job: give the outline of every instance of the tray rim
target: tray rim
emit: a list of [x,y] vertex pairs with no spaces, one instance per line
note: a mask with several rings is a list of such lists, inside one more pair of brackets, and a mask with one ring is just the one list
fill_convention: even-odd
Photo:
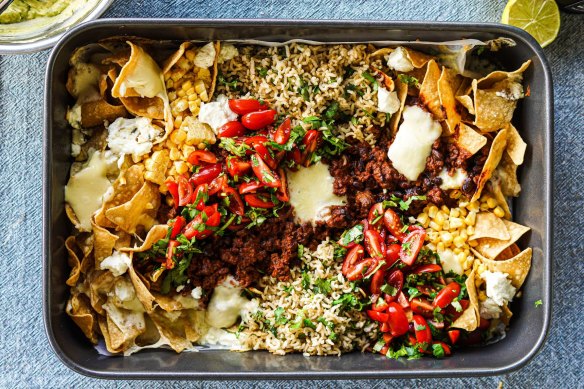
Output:
[[[65,33],[52,50],[46,66],[45,75],[43,143],[42,249],[43,269],[42,289],[43,293],[43,317],[44,329],[51,348],[64,365],[76,372],[89,377],[111,379],[207,379],[211,380],[312,379],[413,378],[463,377],[500,375],[518,370],[530,362],[541,349],[549,334],[552,317],[553,262],[552,258],[553,238],[553,211],[552,190],[554,185],[553,176],[553,143],[554,115],[552,75],[549,64],[543,50],[531,35],[519,28],[498,23],[379,20],[347,19],[334,20],[318,19],[220,19],[198,18],[107,18],[83,23]],[[50,265],[51,257],[50,246],[51,194],[52,182],[51,173],[52,158],[51,147],[52,105],[51,101],[53,66],[62,48],[70,40],[88,30],[100,27],[139,27],[153,24],[164,26],[201,27],[250,26],[258,25],[280,27],[292,26],[299,27],[349,27],[364,28],[368,27],[410,30],[450,30],[454,32],[464,29],[470,33],[505,33],[524,43],[541,62],[544,76],[543,85],[545,118],[544,129],[543,166],[547,172],[544,185],[544,216],[545,231],[542,235],[543,243],[548,243],[542,247],[543,262],[549,272],[543,274],[545,289],[541,291],[542,300],[546,302],[542,307],[544,312],[542,331],[528,353],[511,364],[493,369],[478,368],[472,369],[450,368],[438,371],[423,369],[341,371],[297,372],[223,372],[171,371],[162,373],[156,372],[111,372],[84,367],[64,353],[54,337],[49,309]]]

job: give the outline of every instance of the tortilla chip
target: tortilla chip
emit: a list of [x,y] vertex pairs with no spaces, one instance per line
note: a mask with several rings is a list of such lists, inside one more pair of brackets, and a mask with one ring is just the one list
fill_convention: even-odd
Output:
[[89,158],[92,151],[102,151],[106,149],[107,143],[107,139],[108,133],[105,127],[97,127],[93,129],[92,134],[88,141],[81,145],[79,155],[74,159],[77,161],[87,161]]
[[388,75],[382,71],[373,66],[371,66],[373,75],[378,78],[381,78],[383,81],[382,86],[384,86],[388,91],[392,92],[395,88],[395,84],[392,78]]
[[216,81],[218,74],[218,61],[220,50],[220,46],[221,44],[218,40],[215,44],[215,49],[216,53],[213,66],[213,70],[210,81],[210,86],[208,94],[208,100],[209,102],[212,98],[216,87]]
[[518,246],[514,243],[501,252],[495,259],[495,260],[500,261],[506,260],[512,258],[520,253],[521,251]]
[[456,96],[456,100],[465,108],[467,109],[467,110],[471,115],[475,115],[476,112],[474,107],[474,103],[472,99],[469,95],[462,95],[460,96]]
[[502,261],[492,260],[485,257],[475,250],[471,248],[472,252],[476,255],[487,268],[489,271],[496,272],[500,272],[508,274],[511,280],[512,285],[517,289],[520,289],[528,274],[531,266],[532,252],[532,248],[527,248],[512,258]]
[[451,326],[457,328],[463,329],[469,332],[474,331],[478,327],[479,323],[479,315],[478,296],[476,291],[475,278],[475,269],[469,274],[465,283],[469,296],[470,305],[457,320],[453,322]]
[[496,131],[507,126],[511,120],[518,100],[511,100],[498,95],[499,89],[486,90],[476,89],[476,80],[473,84],[474,89],[475,115],[475,119],[474,124],[484,132]]
[[407,52],[407,56],[410,61],[414,67],[415,68],[421,68],[425,65],[430,61],[432,61],[434,57],[431,56],[427,54],[405,47],[402,48]]
[[115,244],[114,249],[118,251],[122,251],[121,249],[129,247],[131,243],[132,239],[132,235],[129,234],[123,231],[119,231],[115,234],[118,238]]
[[178,318],[171,320],[163,310],[157,310],[151,313],[150,313],[150,317],[156,326],[161,335],[168,339],[173,350],[179,353],[186,349],[190,349],[193,347],[191,342],[186,337],[186,333],[185,328],[191,325],[182,313]]
[[491,259],[495,259],[506,249],[512,245],[531,228],[503,219],[499,219],[504,223],[505,227],[509,234],[509,238],[504,240],[488,237],[477,239],[478,245],[474,248],[485,257]]
[[111,122],[120,117],[128,117],[128,112],[123,105],[115,106],[102,99],[99,100],[88,102],[81,104],[81,125],[85,128],[100,126],[104,125],[104,121]]
[[396,84],[397,95],[400,102],[400,109],[391,116],[389,125],[390,131],[391,136],[395,136],[397,132],[400,120],[403,112],[408,91],[408,85],[404,83],[397,77],[395,84]]
[[502,158],[493,175],[498,178],[501,186],[501,190],[503,195],[517,197],[521,190],[521,186],[518,181],[517,174],[517,165],[513,163],[510,156],[506,153],[505,153]]
[[80,250],[77,244],[76,238],[73,236],[69,236],[65,242],[65,247],[68,253],[68,264],[71,269],[70,274],[66,282],[67,286],[73,286],[77,284],[81,271],[81,260],[79,259],[82,254],[80,254]]
[[480,79],[477,82],[479,88],[484,89],[492,88],[494,84],[508,79],[517,80],[522,80],[522,75],[529,66],[531,64],[531,60],[528,60],[521,65],[519,69],[511,72],[501,71],[495,71]]
[[526,143],[523,140],[515,127],[510,123],[507,128],[508,131],[507,136],[507,143],[506,152],[509,156],[515,165],[519,166],[519,165],[523,164],[525,152],[527,147]]
[[191,43],[190,41],[186,41],[188,42],[183,42],[179,47],[179,49],[172,54],[164,63],[162,69],[162,73],[165,74],[169,72],[170,70],[178,61],[184,54],[186,50],[190,47]]
[[107,293],[111,291],[116,279],[110,271],[94,271],[89,274],[89,295],[92,308],[100,315],[105,315],[105,312],[102,305],[107,302]]
[[87,338],[94,344],[98,343],[98,332],[97,316],[91,307],[89,300],[86,295],[78,294],[73,294],[67,303],[66,312],[82,331]]
[[512,216],[506,196],[502,192],[500,179],[494,175],[489,181],[486,185],[487,190],[495,199],[499,205],[503,209],[505,213],[504,218],[511,221]]
[[480,134],[471,127],[463,123],[459,123],[458,128],[457,134],[455,138],[455,141],[459,149],[463,150],[471,156],[478,152],[487,143],[487,139],[485,136]]
[[127,111],[136,116],[144,117],[152,119],[164,119],[165,110],[164,103],[160,98],[156,97],[152,98],[146,97],[120,97],[120,101],[122,102],[124,106]]
[[154,152],[151,156],[145,163],[145,167],[147,171],[144,176],[145,179],[159,185],[163,185],[166,179],[166,173],[170,160],[169,149],[163,149]]
[[428,62],[425,76],[420,88],[419,97],[421,101],[433,115],[436,119],[440,120],[444,119],[444,115],[440,101],[438,90],[438,81],[441,75],[441,71],[439,65],[433,60]]
[[108,210],[130,201],[143,185],[144,183],[144,167],[141,165],[133,165],[129,168],[121,171],[117,179],[112,185],[112,195],[108,198],[104,200],[102,207],[95,215],[95,223],[100,226],[110,228],[114,228],[115,226],[105,215]]
[[102,227],[95,224],[93,220],[91,221],[94,237],[94,251],[95,269],[100,269],[100,265],[103,260],[111,255],[114,248],[119,237],[110,232],[106,229]]
[[482,238],[492,238],[506,241],[512,238],[508,231],[504,220],[499,218],[491,212],[479,212],[476,217],[475,230],[473,235],[469,236],[469,240],[476,240]]
[[135,270],[133,266],[130,266],[128,270],[129,275],[135,290],[137,298],[138,298],[144,307],[145,311],[149,313],[153,311],[154,307],[155,298],[147,287],[145,282]]
[[149,250],[153,245],[153,244],[166,237],[169,227],[165,224],[159,224],[153,226],[149,231],[144,241],[141,246],[132,248],[129,247],[121,248],[120,251],[133,252],[143,252]]
[[394,49],[393,48],[385,47],[377,50],[370,55],[370,57],[384,57],[394,51]]
[[160,202],[160,194],[157,186],[149,182],[145,182],[140,190],[134,196],[130,201],[116,207],[108,209],[105,214],[107,218],[122,230],[130,234],[134,234],[138,226],[143,226],[145,230],[149,230],[156,223],[155,219]]
[[107,330],[109,334],[109,346],[107,341],[106,344],[106,349],[107,347],[109,352],[118,353],[131,346],[136,338],[145,330],[145,327],[138,326],[131,320],[124,320],[124,315],[139,315],[122,309],[118,309],[110,305],[106,305],[107,309],[119,311],[115,314],[121,317],[115,317],[109,314],[106,315]]
[[475,201],[479,198],[486,183],[491,177],[494,171],[498,165],[500,161],[504,151],[506,144],[506,130],[501,130],[493,140],[489,153],[488,157],[484,165],[479,177],[479,181],[477,184],[477,188],[471,200],[471,201]]
[[450,69],[443,67],[442,72],[438,81],[438,91],[440,102],[443,108],[446,118],[446,122],[448,130],[446,134],[450,135],[454,133],[456,128],[462,119],[459,111],[458,111],[455,97],[455,93],[462,81],[462,77],[458,75]]

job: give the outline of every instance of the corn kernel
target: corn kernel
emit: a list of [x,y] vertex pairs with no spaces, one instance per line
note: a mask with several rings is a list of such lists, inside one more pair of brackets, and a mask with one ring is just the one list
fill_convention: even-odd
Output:
[[478,246],[478,242],[475,240],[472,240],[468,241],[468,243],[470,247],[474,247]]
[[459,231],[457,230],[451,230],[450,232],[453,238],[457,237],[458,235],[459,237]]
[[436,251],[441,252],[443,252],[445,249],[445,244],[443,242],[439,242],[436,247]]
[[441,211],[439,211],[434,219],[434,221],[438,224],[442,226],[444,223],[446,219],[446,215]]
[[496,200],[493,198],[489,196],[487,199],[487,206],[488,204],[489,208],[493,208],[497,207],[498,204]]
[[[174,81],[172,79],[168,79],[166,82],[166,85],[167,89],[172,89],[174,85]],[[173,91],[172,91],[168,93],[168,95],[170,100],[174,100],[176,97],[176,93]]]
[[195,50],[194,49],[190,49],[185,52],[185,56],[189,61],[193,61],[196,56]]
[[188,165],[185,162],[181,161],[176,161],[175,163],[174,161],[174,166],[178,174],[182,174],[186,173],[189,169]]
[[181,89],[177,91],[177,95],[179,98],[186,97],[186,91]]
[[497,217],[502,218],[505,216],[505,213],[503,209],[499,206],[497,206],[493,211],[493,212]]
[[205,102],[209,101],[209,96],[207,92],[208,91],[204,91],[200,93],[199,96],[201,100],[201,101]]
[[188,70],[191,68],[191,64],[190,63],[186,58],[182,57],[177,61],[177,64],[176,64],[180,69],[184,70]]
[[[189,80],[188,80],[181,85],[181,89],[185,91],[187,95],[193,93],[188,90],[191,89],[192,89],[192,82]],[[194,89],[193,90],[194,92]]]
[[440,209],[444,212],[444,213],[449,214],[450,210],[446,205],[442,205]]
[[474,226],[476,222],[476,212],[472,211],[465,217],[465,224],[468,226]]
[[438,233],[434,231],[430,230],[429,232],[428,230],[427,236],[428,240],[430,240],[432,242],[436,240],[438,240]]
[[179,150],[175,147],[174,147],[170,149],[170,158],[172,161],[176,161],[181,159],[181,155]]
[[184,142],[184,141],[186,138],[186,133],[183,131],[179,129],[174,131],[170,134],[170,138],[175,144],[179,145]]
[[165,194],[168,193],[168,189],[166,185],[167,184],[164,184],[159,186],[159,191],[161,194]]
[[453,242],[456,247],[458,248],[463,247],[466,241],[462,236],[457,236],[459,237],[454,238]]
[[462,208],[467,208],[469,204],[468,201],[460,201],[459,203],[459,207]]
[[459,208],[461,218],[462,217],[463,217],[467,216],[468,212],[466,209],[467,208],[460,207],[462,208]]
[[451,217],[449,221],[450,227],[452,229],[456,229],[460,228],[464,226],[464,224],[463,220],[457,217]]
[[448,244],[452,243],[453,239],[452,234],[446,231],[442,231],[440,235],[441,241],[445,243],[443,244]]
[[422,214],[418,215],[417,220],[419,223],[423,225],[429,222],[429,219],[427,214],[425,213],[420,213]]
[[486,301],[487,297],[484,291],[480,291],[479,294],[479,300],[482,302]]
[[434,205],[433,205],[429,208],[428,213],[429,217],[433,219],[435,218],[438,212],[438,207]]
[[459,236],[466,242],[467,239],[468,241],[468,235],[465,230],[461,230],[459,234]]
[[429,227],[434,230],[439,231],[443,230],[442,229],[442,227],[434,221],[432,221],[429,223]]
[[197,149],[194,147],[190,145],[184,145],[182,149],[182,151],[183,159],[187,159],[190,154]]
[[470,211],[478,212],[480,208],[480,205],[478,201],[474,201],[470,203],[466,208]]
[[146,169],[146,170],[151,171],[153,169],[154,161],[152,158],[148,158],[144,161],[144,165]]
[[453,208],[451,209],[449,214],[450,218],[458,218],[460,215],[460,210],[457,208]]
[[466,228],[466,232],[468,236],[470,236],[474,235],[475,230],[473,226],[469,226]]
[[462,253],[461,253],[456,256],[456,260],[462,265],[465,261],[466,260],[466,256],[463,251]]

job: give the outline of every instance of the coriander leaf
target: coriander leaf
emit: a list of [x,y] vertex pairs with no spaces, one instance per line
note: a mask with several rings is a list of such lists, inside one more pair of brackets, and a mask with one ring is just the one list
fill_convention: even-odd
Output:
[[536,306],[534,307],[539,307],[543,305],[543,303],[541,299],[536,301],[535,301],[534,305]]
[[305,249],[303,245],[301,244],[299,244],[298,247],[298,258],[302,258],[304,254],[304,249]]
[[279,307],[274,311],[275,319],[275,324],[278,325],[282,325],[287,323],[289,321],[288,320],[284,315],[284,309],[283,307]]
[[331,281],[327,279],[320,279],[320,278],[315,281],[315,285],[313,289],[315,293],[324,294],[324,295],[328,295],[331,293],[332,289],[331,285]]
[[443,358],[445,355],[445,351],[443,347],[440,343],[436,343],[432,345],[432,350],[434,357],[439,358]]
[[350,229],[343,232],[339,241],[339,244],[343,246],[349,246],[350,243],[359,243],[363,241],[363,229],[364,229],[362,224],[358,224]]
[[382,348],[385,347],[386,343],[383,339],[379,339],[376,343],[373,348],[373,351],[377,352],[381,351]]
[[379,289],[383,292],[391,296],[395,296],[397,293],[397,288],[394,287],[388,284],[385,284]]
[[308,273],[303,271],[302,274],[302,279],[301,284],[303,288],[304,289],[306,290],[310,288],[311,281],[310,276]]
[[418,79],[412,76],[405,74],[399,74],[398,77],[401,82],[406,84],[408,85],[412,85],[418,88],[420,87],[420,85]]

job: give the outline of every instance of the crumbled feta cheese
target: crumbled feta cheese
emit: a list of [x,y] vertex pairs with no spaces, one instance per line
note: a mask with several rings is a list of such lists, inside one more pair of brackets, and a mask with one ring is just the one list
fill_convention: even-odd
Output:
[[203,294],[203,291],[201,287],[195,287],[191,292],[192,297],[197,300],[201,298]]
[[79,155],[81,151],[81,147],[80,145],[72,144],[71,147],[71,156],[74,157],[80,156]]
[[506,99],[512,101],[518,100],[524,97],[522,84],[515,82],[509,82],[505,84],[505,88],[494,93],[498,96]]
[[386,89],[379,86],[377,95],[378,99],[378,111],[380,112],[392,114],[398,111],[401,104],[396,92],[390,92]]
[[232,59],[238,55],[239,55],[238,50],[234,45],[230,44],[222,44],[221,46],[219,55],[218,59],[218,63],[222,63]]
[[183,290],[185,286],[184,285],[180,285],[176,288],[176,292],[179,293]]
[[131,155],[135,163],[138,162],[141,156],[150,153],[154,143],[159,136],[162,135],[162,129],[152,124],[148,118],[138,117],[133,119],[119,118],[108,126],[108,135],[107,139],[108,145],[111,151],[119,156],[118,166],[122,165],[124,155]]
[[502,311],[500,307],[492,298],[488,297],[485,301],[480,303],[480,316],[486,320],[497,319],[499,318]]
[[413,71],[414,67],[410,60],[409,60],[407,56],[407,52],[401,47],[397,47],[394,51],[390,53],[387,59],[387,64],[389,68],[397,71],[404,72],[408,72]]
[[114,276],[118,277],[125,273],[128,269],[131,263],[130,257],[126,254],[114,250],[111,256],[104,259],[100,264],[100,270],[110,270]]
[[228,122],[237,120],[238,115],[229,109],[228,98],[224,95],[219,95],[215,102],[205,103],[202,101],[198,117],[200,121],[209,125],[216,134],[219,128]]
[[485,271],[481,274],[481,278],[485,280],[486,284],[486,291],[487,297],[491,298],[497,305],[502,306],[507,302],[511,301],[515,295],[516,291],[516,288],[512,286],[511,281],[506,273],[498,272]]
[[216,54],[215,46],[213,42],[210,42],[198,50],[196,55],[193,61],[194,65],[200,68],[208,68],[213,66]]
[[81,105],[77,104],[76,103],[73,107],[68,109],[66,116],[66,118],[69,123],[72,127],[76,129],[80,129],[81,127]]
[[442,266],[445,273],[451,272],[451,271],[457,274],[463,274],[463,269],[462,265],[457,258],[453,251],[447,249],[437,252],[440,258],[440,262]]

